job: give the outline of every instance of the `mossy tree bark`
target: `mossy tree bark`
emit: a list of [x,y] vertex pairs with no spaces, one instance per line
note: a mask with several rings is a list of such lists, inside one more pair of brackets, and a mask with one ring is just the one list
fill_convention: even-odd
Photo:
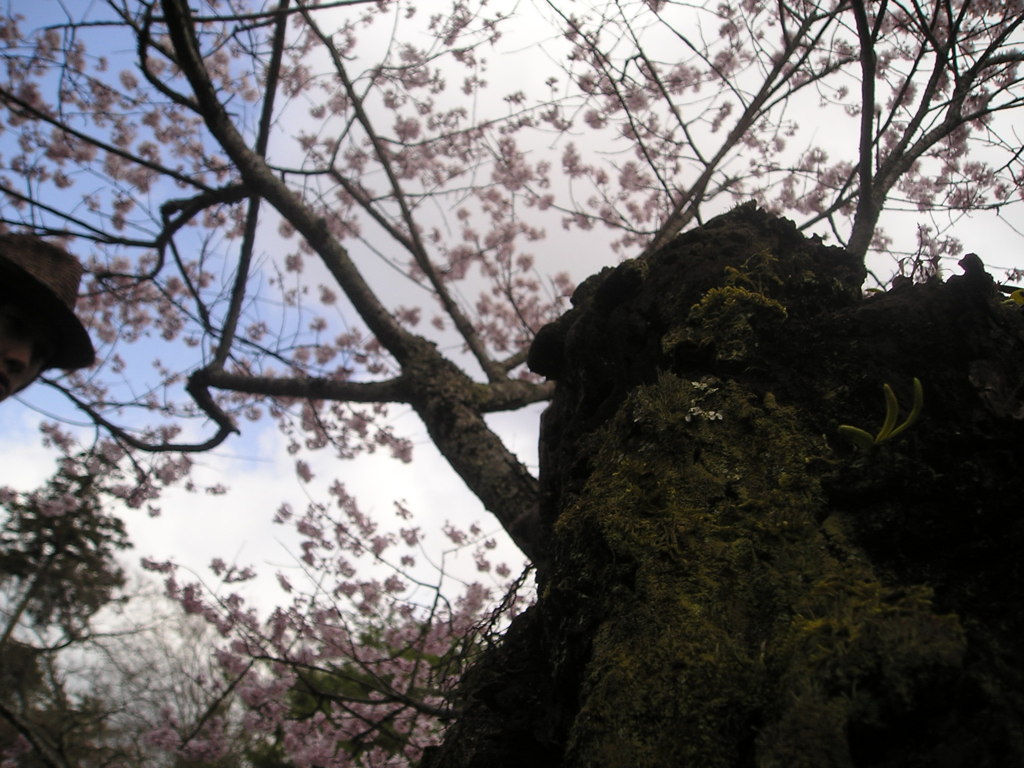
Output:
[[[543,423],[541,485],[554,556],[540,576],[540,598],[465,680],[462,716],[426,763],[432,767],[479,766],[641,767],[1024,766],[1024,613],[1022,605],[1024,527],[1019,488],[1024,429],[1024,313],[1002,299],[977,257],[963,259],[964,275],[862,297],[863,266],[845,252],[802,237],[791,223],[744,205],[645,257],[602,272],[579,287],[572,310],[537,336],[530,365],[558,383]],[[846,423],[877,435],[887,414],[882,384],[890,384],[907,418],[916,377],[924,386],[921,418],[894,438],[861,448],[837,429]]]

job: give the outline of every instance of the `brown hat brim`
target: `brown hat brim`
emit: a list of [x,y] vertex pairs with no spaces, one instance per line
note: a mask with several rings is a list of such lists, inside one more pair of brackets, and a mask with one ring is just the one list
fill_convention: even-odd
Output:
[[19,266],[0,255],[0,284],[4,288],[0,294],[6,300],[13,301],[27,308],[42,319],[51,336],[52,353],[45,363],[46,368],[59,368],[70,370],[91,366],[95,360],[95,351],[87,331],[72,310],[67,307],[55,293]]

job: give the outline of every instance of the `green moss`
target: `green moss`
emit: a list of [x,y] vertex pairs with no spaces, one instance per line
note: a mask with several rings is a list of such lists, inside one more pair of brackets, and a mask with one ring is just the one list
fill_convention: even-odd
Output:
[[749,358],[756,352],[758,335],[774,330],[786,320],[787,312],[781,303],[763,294],[737,285],[711,288],[691,309],[684,325],[666,334],[662,340],[662,351],[670,354],[680,343],[699,348],[713,347],[716,360],[724,362],[738,362]]
[[937,670],[958,668],[967,645],[957,617],[934,615],[932,607],[933,591],[920,585],[906,589],[888,588],[875,581],[844,582],[833,577],[814,584],[800,603],[782,642],[779,658],[787,663],[780,680],[784,690],[792,691],[792,702],[781,711],[781,716],[763,730],[759,738],[763,768],[791,768],[795,766],[854,765],[847,751],[851,727],[882,730],[906,713],[914,711]]
[[[663,372],[653,384],[636,388],[605,427],[593,437],[595,469],[579,498],[559,519],[555,535],[571,542],[579,558],[558,576],[557,590],[587,596],[588,613],[599,623],[581,691],[581,708],[570,733],[568,766],[732,766],[756,749],[762,765],[842,765],[850,723],[877,719],[886,708],[911,706],[924,670],[959,663],[963,639],[956,619],[934,615],[927,589],[894,590],[884,586],[845,536],[842,523],[821,526],[826,513],[819,483],[807,470],[808,460],[826,449],[819,439],[804,433],[795,412],[734,382],[696,381]],[[693,418],[693,408],[720,413],[720,419]],[[787,763],[801,749],[806,758]]]
[[778,272],[782,262],[768,249],[761,249],[747,258],[739,268],[726,266],[724,272],[724,285],[745,288],[755,293],[764,294],[784,288],[784,281]]

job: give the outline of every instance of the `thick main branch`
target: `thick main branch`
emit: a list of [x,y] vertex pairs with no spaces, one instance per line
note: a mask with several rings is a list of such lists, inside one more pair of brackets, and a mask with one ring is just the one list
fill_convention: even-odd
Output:
[[495,388],[475,382],[428,341],[402,328],[366,283],[340,243],[330,234],[326,221],[271,171],[264,158],[249,147],[219,100],[200,52],[186,0],[161,0],[176,60],[195,94],[194,108],[203,118],[210,132],[234,163],[251,192],[263,196],[298,231],[321,258],[370,330],[399,363],[403,371],[396,381],[372,383],[338,382],[316,379],[301,383],[297,380],[252,379],[215,371],[199,371],[191,383],[204,389],[211,386],[289,396],[358,400],[365,396],[375,402],[393,400],[408,402],[422,419],[437,448],[473,492],[496,517],[522,551],[537,564],[545,560],[545,540],[539,528],[537,481],[485,422],[482,414],[500,402],[526,404],[530,396],[547,390],[508,386]]
[[195,96],[195,106],[211,133],[230,158],[250,188],[271,203],[296,229],[320,257],[357,311],[381,343],[400,361],[406,356],[415,337],[400,326],[368,285],[351,260],[347,252],[330,233],[326,220],[311,209],[280,179],[274,175],[263,158],[249,147],[244,138],[237,130],[219,99],[202,59],[194,33],[190,11],[183,0],[162,0],[165,19],[178,64],[188,80]]

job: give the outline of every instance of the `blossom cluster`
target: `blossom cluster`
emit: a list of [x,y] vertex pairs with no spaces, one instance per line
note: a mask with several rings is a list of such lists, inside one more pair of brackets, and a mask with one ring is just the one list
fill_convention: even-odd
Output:
[[271,750],[299,768],[406,765],[416,761],[425,747],[436,744],[453,714],[448,695],[465,667],[484,648],[485,635],[523,609],[530,595],[510,592],[498,614],[493,609],[495,591],[510,588],[508,566],[490,562],[495,543],[476,525],[465,531],[448,524],[444,533],[457,550],[470,549],[478,572],[500,576],[492,587],[464,581],[457,596],[449,595],[453,577],[440,567],[433,582],[425,580],[411,553],[422,549],[421,531],[407,525],[412,512],[396,504],[399,532],[383,533],[380,522],[367,517],[339,483],[331,488],[335,505],[312,504],[300,515],[284,504],[275,518],[279,524],[293,526],[301,538],[299,562],[292,573],[278,572],[278,581],[286,602],[263,617],[236,589],[256,572],[214,559],[210,568],[219,587],[182,580],[182,570],[170,562],[146,561],[147,569],[164,575],[166,592],[187,613],[203,617],[222,639],[213,652],[222,675],[205,681],[208,699],[218,712],[198,724],[169,709],[149,738],[150,744],[188,760],[214,760],[245,743],[250,750]]

